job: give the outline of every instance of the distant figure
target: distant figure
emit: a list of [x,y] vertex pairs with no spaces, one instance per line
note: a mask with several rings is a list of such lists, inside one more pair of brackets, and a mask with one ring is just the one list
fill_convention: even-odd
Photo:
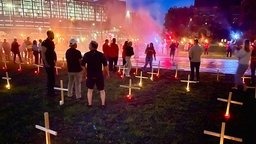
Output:
[[255,85],[255,77],[256,63],[256,41],[255,39],[252,45],[252,49],[250,62],[251,74],[251,83],[254,87]]
[[67,62],[68,76],[68,97],[72,97],[73,93],[73,88],[75,85],[75,93],[76,99],[80,99],[81,97],[81,91],[82,73],[82,69],[81,65],[82,55],[80,51],[78,50],[77,49],[77,42],[75,39],[71,39],[70,42],[69,47],[70,47],[66,52],[65,54]]
[[28,55],[27,54],[28,60],[28,61],[30,64],[33,60],[33,52],[32,47],[33,43],[30,41],[30,37],[27,37],[27,40],[25,41],[27,53]]
[[47,39],[45,39],[42,43],[42,48],[41,55],[42,53],[42,58],[47,75],[47,95],[50,96],[54,96],[55,94],[54,90],[55,80],[55,65],[57,60],[57,56],[55,52],[55,45],[53,41],[54,37],[54,34],[51,30],[47,31]]
[[20,54],[19,47],[20,45],[18,43],[16,38],[15,38],[11,46],[11,50],[13,53],[13,62],[16,63],[16,55],[18,55],[20,62],[21,63],[22,63],[22,59]]
[[109,40],[107,39],[106,38],[105,42],[102,47],[103,53],[107,60],[108,62],[109,60],[109,49],[110,51]]
[[118,59],[119,49],[118,45],[116,43],[116,38],[113,38],[112,41],[111,45],[110,43],[109,58],[109,71],[114,71],[115,73],[117,69],[116,67]]
[[128,41],[125,41],[122,48],[122,52],[123,64],[124,66],[126,63],[126,59],[125,61],[126,54],[126,50],[125,52],[127,45],[128,47]]
[[199,70],[200,68],[201,56],[203,52],[203,49],[199,46],[198,41],[198,39],[195,39],[194,42],[194,46],[190,48],[189,52],[190,68],[191,68],[190,79],[191,80],[193,81],[194,79],[194,68],[196,68],[196,75],[197,79],[195,80],[199,81],[200,79]]
[[32,48],[33,54],[35,58],[35,64],[38,64],[39,60],[38,62],[39,58],[39,49],[37,43],[37,41],[35,40],[33,40]]
[[241,49],[238,47],[234,50],[235,54],[238,59],[238,65],[237,70],[235,76],[235,77],[234,87],[231,88],[237,90],[239,85],[243,85],[243,90],[245,91],[247,90],[247,86],[244,84],[243,84],[242,80],[241,76],[242,77],[247,69],[248,69],[250,57],[251,55],[250,44],[249,40],[245,40],[244,43],[243,49],[242,47]]
[[125,70],[125,75],[126,77],[130,77],[130,73],[132,66],[131,59],[130,61],[131,57],[132,55],[133,57],[134,53],[132,45],[132,42],[130,41],[129,40],[128,45],[125,50],[126,52],[126,64],[124,65],[128,68]]
[[21,55],[22,59],[23,57],[26,62],[27,60],[27,51],[26,44],[26,40],[24,40],[20,48]]
[[88,89],[87,94],[88,103],[88,107],[92,107],[92,98],[94,86],[96,85],[97,89],[100,91],[101,103],[101,107],[104,108],[105,108],[105,97],[104,82],[104,78],[103,74],[102,67],[103,66],[107,79],[109,77],[109,73],[107,65],[107,61],[103,53],[102,53],[98,51],[97,52],[98,44],[96,41],[91,41],[89,45],[89,47],[90,51],[84,54],[81,65],[86,69],[87,73],[86,85]]
[[145,52],[146,56],[145,60],[145,64],[143,68],[144,73],[146,70],[147,65],[149,64],[150,66],[150,71],[152,71],[152,66],[153,56],[155,61],[156,59],[156,53],[154,48],[153,43],[149,43],[151,44],[147,45]]
[[3,41],[2,46],[4,51],[5,57],[5,61],[10,61],[11,51],[11,47],[9,43],[8,43],[6,39],[4,39],[4,43]]
[[191,47],[191,43],[189,42],[187,42],[184,46],[184,51],[189,51],[190,47]]
[[42,58],[41,54],[42,48],[42,39],[39,39],[38,47],[39,59],[39,64],[43,63],[42,62]]
[[226,57],[232,57],[233,48],[235,43],[235,41],[231,41],[227,43],[226,48],[226,53],[227,51]]
[[211,45],[207,42],[205,42],[204,45],[204,55],[208,55],[208,50],[210,46]]
[[170,46],[170,57],[173,62],[175,54],[176,49],[176,45],[173,41]]

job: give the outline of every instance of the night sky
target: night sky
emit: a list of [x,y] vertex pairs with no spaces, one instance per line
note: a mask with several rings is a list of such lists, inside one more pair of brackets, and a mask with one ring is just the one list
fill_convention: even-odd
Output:
[[128,9],[134,11],[135,11],[139,9],[145,9],[150,11],[152,18],[156,20],[161,22],[161,24],[164,20],[164,16],[167,12],[170,7],[182,7],[186,6],[188,7],[192,5],[194,5],[194,0],[126,0]]

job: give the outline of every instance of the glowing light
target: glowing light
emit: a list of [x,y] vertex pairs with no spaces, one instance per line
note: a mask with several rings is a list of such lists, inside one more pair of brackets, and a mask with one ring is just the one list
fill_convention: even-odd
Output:
[[242,34],[242,32],[237,32],[231,31],[231,33],[230,34],[232,39],[237,40],[241,38]]
[[36,70],[35,69],[34,74],[38,75],[40,73]]
[[128,95],[125,97],[129,100],[133,99],[132,98],[132,95]]
[[60,36],[60,34],[57,33],[56,36],[58,39]]
[[121,75],[120,78],[123,79],[124,77],[124,75]]
[[6,84],[8,85],[4,86],[8,89],[10,89],[10,84]]
[[2,67],[2,70],[6,70],[6,67]]
[[138,84],[141,88],[142,86],[142,84],[141,82]]
[[230,114],[225,114],[225,116],[224,116],[226,120],[230,119]]
[[18,71],[19,72],[21,72],[23,70],[19,68]]
[[190,90],[190,88],[188,87],[186,87],[186,91],[189,92]]

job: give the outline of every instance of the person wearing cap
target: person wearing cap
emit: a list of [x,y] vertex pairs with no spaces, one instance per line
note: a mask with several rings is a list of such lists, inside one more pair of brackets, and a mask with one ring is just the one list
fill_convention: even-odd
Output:
[[254,87],[255,85],[255,76],[256,62],[256,41],[255,39],[251,46],[252,51],[251,54],[250,62],[251,76],[251,83]]
[[57,56],[55,50],[55,45],[53,41],[54,37],[54,34],[51,30],[47,31],[47,38],[43,41],[41,46],[42,50],[41,53],[44,66],[45,69],[47,74],[47,95],[49,96],[53,96],[55,95],[54,91],[55,79],[55,64],[57,60]]
[[88,107],[92,107],[92,97],[94,86],[96,85],[97,88],[100,92],[101,102],[101,107],[104,108],[105,108],[105,97],[104,82],[104,78],[102,69],[102,65],[107,78],[109,77],[109,72],[106,58],[102,52],[97,51],[98,45],[99,44],[95,41],[91,41],[89,45],[89,49],[90,51],[84,54],[81,64],[86,70],[87,74],[86,85],[88,89],[87,94],[88,103]]
[[199,73],[201,58],[202,52],[203,54],[203,49],[199,46],[198,41],[198,39],[195,39],[194,42],[194,46],[189,49],[189,53],[190,67],[191,68],[190,79],[191,80],[193,81],[194,79],[194,68],[196,68],[196,79],[198,82],[200,78]]
[[76,99],[80,99],[81,97],[81,89],[82,73],[82,69],[81,65],[82,55],[80,51],[76,49],[77,47],[77,42],[75,39],[71,39],[70,42],[69,47],[71,47],[67,50],[65,54],[67,63],[68,75],[68,97],[72,97],[73,93],[73,88],[75,85],[75,93]]

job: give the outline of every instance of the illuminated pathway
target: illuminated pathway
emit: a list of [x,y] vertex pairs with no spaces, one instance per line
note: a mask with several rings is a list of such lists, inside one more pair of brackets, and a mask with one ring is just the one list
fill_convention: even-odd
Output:
[[[224,59],[218,58],[220,59],[212,58],[204,58],[204,56],[201,60],[201,64],[200,69],[201,72],[209,72],[216,73],[218,68],[220,73],[229,74],[235,74],[238,64],[238,63],[237,59],[233,58],[228,59],[222,58]],[[154,68],[157,68],[158,63],[160,60],[160,68],[165,69],[175,69],[177,63],[179,69],[183,69],[186,71],[190,71],[190,64],[189,60],[187,56],[183,54],[179,54],[175,59],[173,63],[170,62],[170,60],[169,56],[157,56],[157,57],[156,61],[153,61]],[[136,66],[136,62],[138,61],[138,66],[142,68],[145,62],[145,56],[140,56],[132,59],[133,63],[133,66]],[[249,68],[246,72],[246,76],[250,74],[250,70]],[[121,58],[118,59],[121,60]]]

